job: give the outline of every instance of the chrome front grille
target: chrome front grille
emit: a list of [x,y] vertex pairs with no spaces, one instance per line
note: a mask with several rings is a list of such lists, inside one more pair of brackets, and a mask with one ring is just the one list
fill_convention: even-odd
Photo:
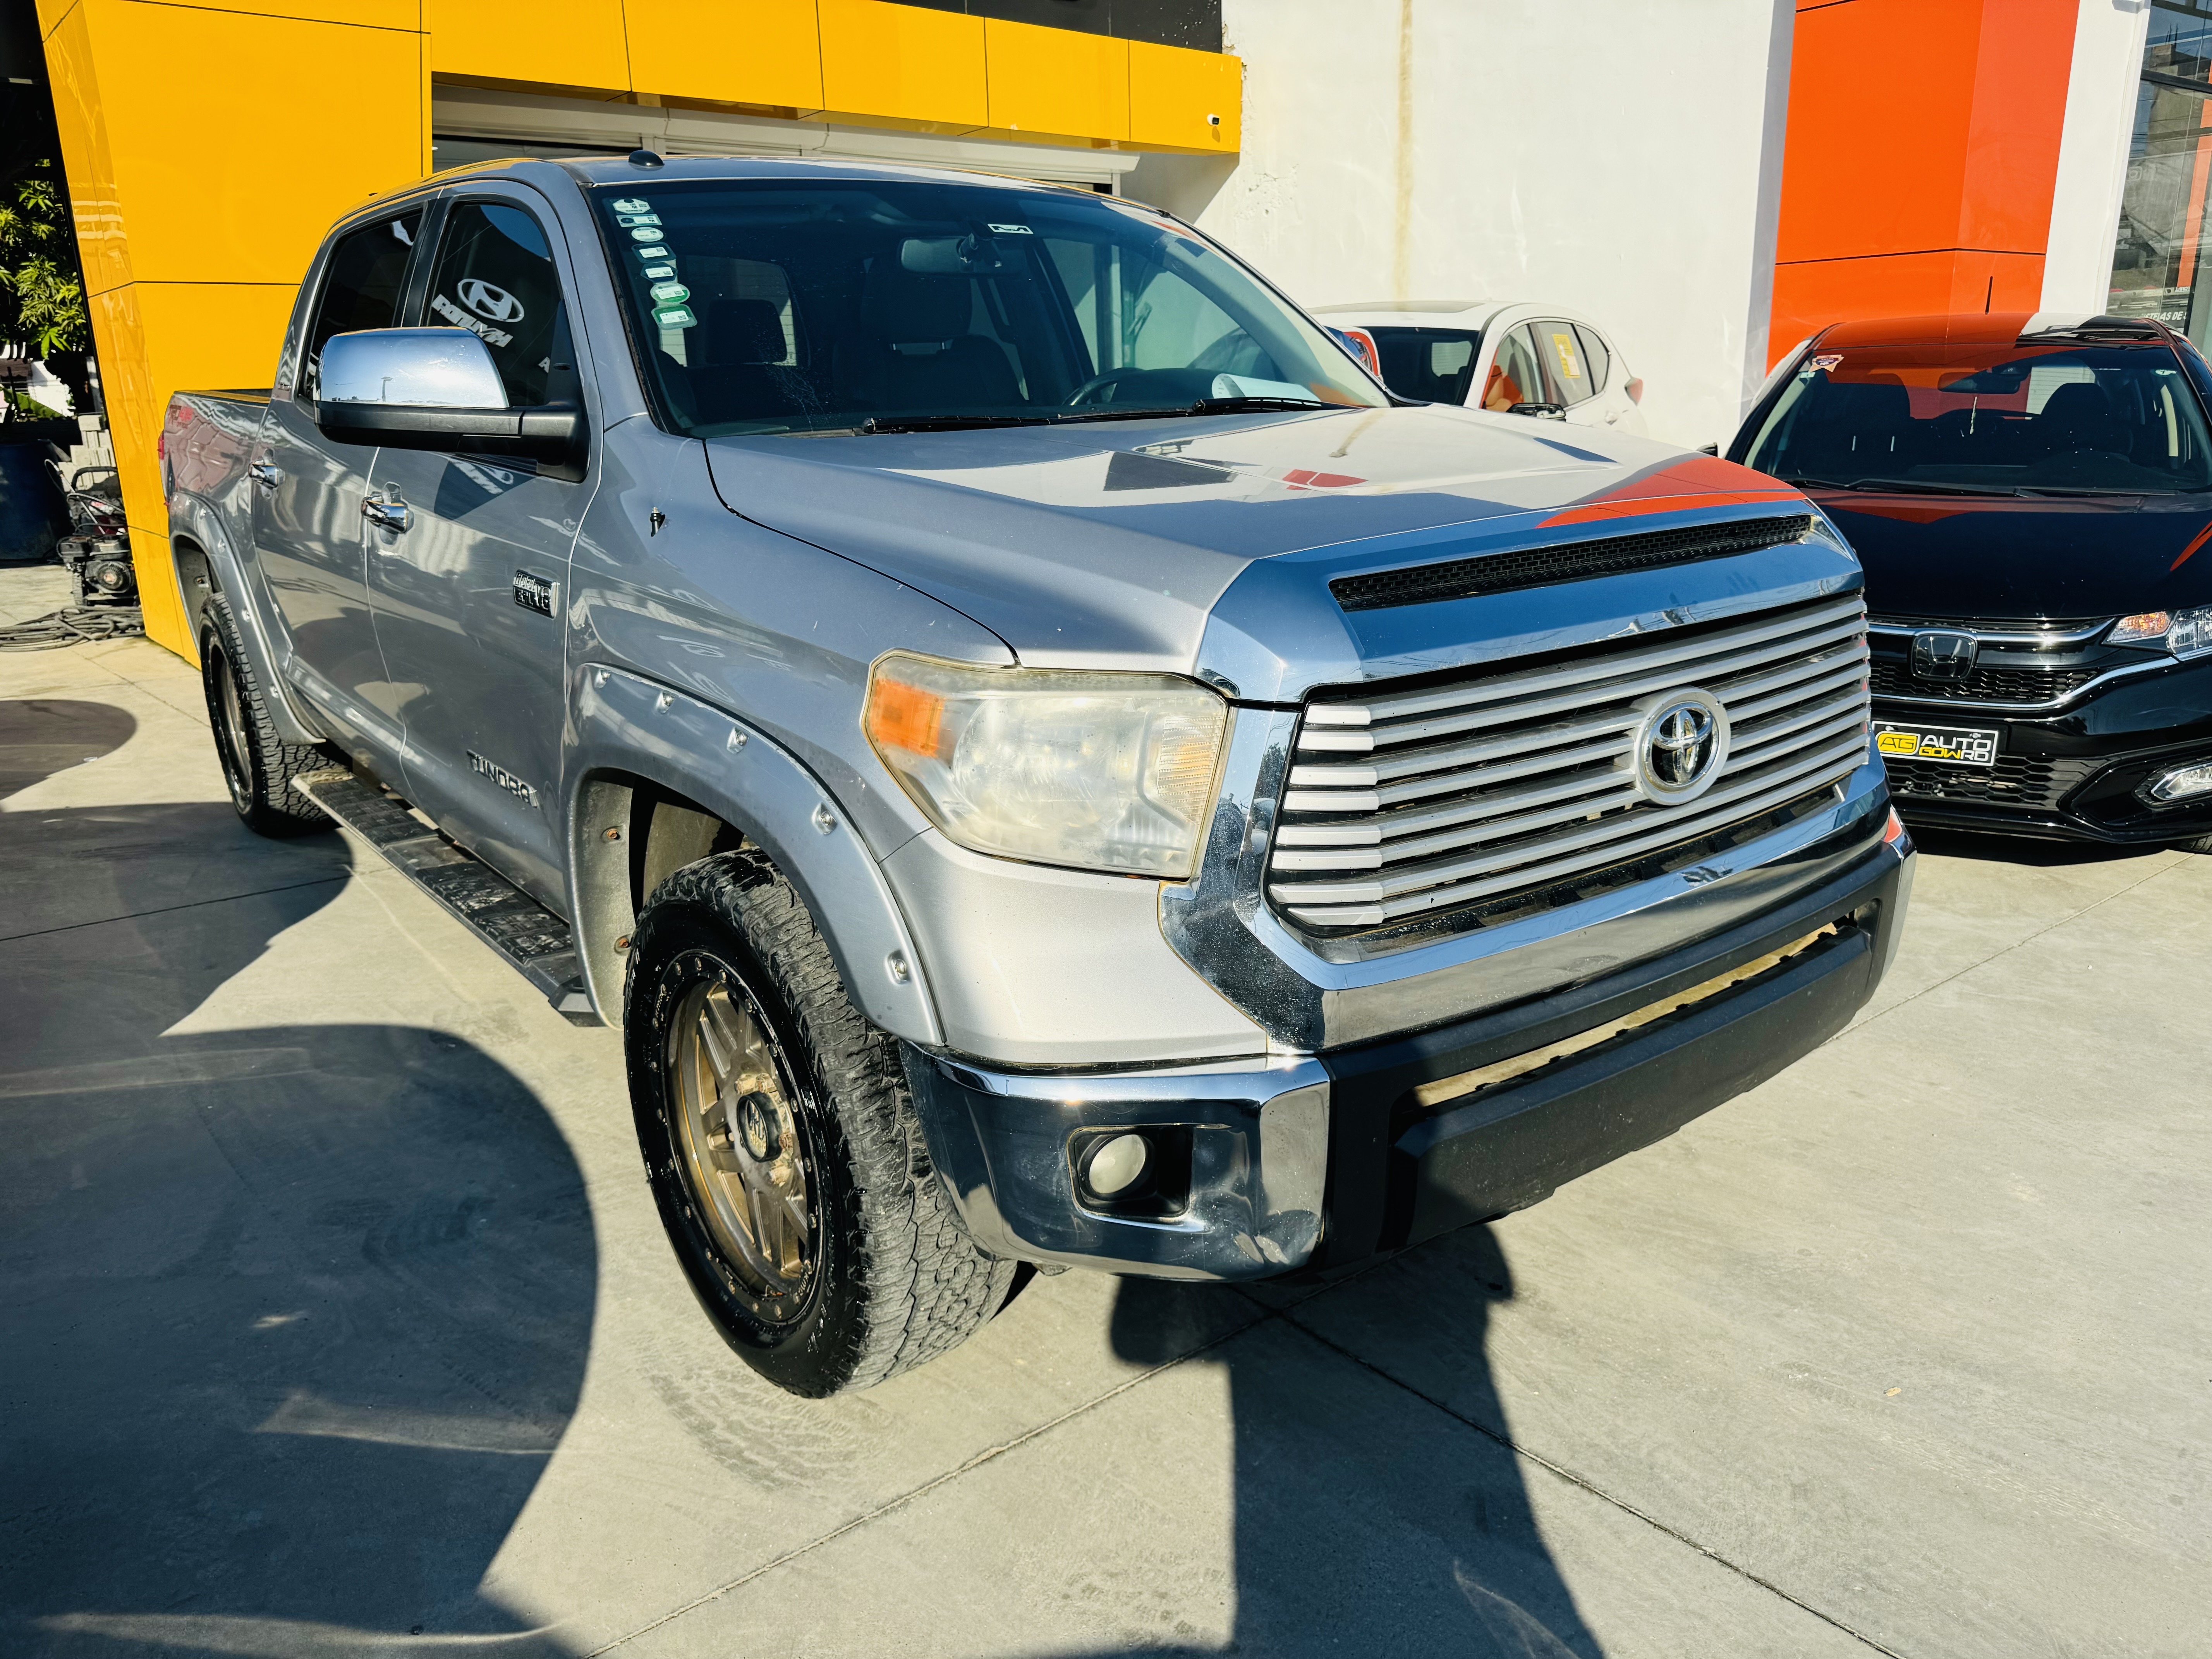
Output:
[[[1268,895],[1278,909],[1310,928],[1368,928],[1581,880],[1601,886],[1604,871],[1692,842],[1835,785],[1867,759],[1868,663],[1863,608],[1855,594],[1711,626],[1608,643],[1561,659],[1416,690],[1316,696],[1304,711],[1269,854]],[[1693,799],[1662,805],[1643,781],[1638,737],[1650,713],[1692,690],[1710,693],[1728,714],[1728,738],[1712,781]]]

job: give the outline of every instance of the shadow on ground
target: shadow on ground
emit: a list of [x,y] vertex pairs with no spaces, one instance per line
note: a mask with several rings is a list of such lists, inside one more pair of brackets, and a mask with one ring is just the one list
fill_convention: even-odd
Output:
[[[1486,1370],[1453,1416],[1316,1338],[1297,1322],[1295,1304],[1214,1351],[1228,1372],[1234,1428],[1234,1651],[1282,1656],[1404,1653],[1461,1659],[1599,1659],[1602,1650],[1584,1624],[1539,1530]],[[1455,1349],[1481,1354],[1491,1304],[1513,1297],[1511,1273],[1490,1228],[1474,1225],[1424,1248],[1450,1253],[1462,1297],[1433,1304],[1432,1317],[1454,1328]],[[1113,1346],[1123,1359],[1150,1365],[1172,1358],[1174,1335],[1197,1322],[1180,1304],[1213,1292],[1165,1281],[1130,1279],[1121,1282],[1112,1322]],[[1159,1656],[1213,1650],[1158,1647]],[[1334,1293],[1358,1295],[1356,1280]]]
[[[471,1650],[556,1651],[478,1587],[574,1410],[590,1337],[597,1268],[590,1212],[570,1150],[532,1093],[486,1054],[447,1034],[388,1025],[305,1024],[174,1036],[171,1030],[340,890],[333,880],[145,915],[173,901],[176,856],[112,857],[117,842],[183,855],[248,836],[226,806],[184,804],[0,812],[0,899],[13,872],[82,869],[90,921],[15,941],[0,968],[0,1651],[70,1656],[363,1652],[476,1632]],[[121,745],[131,717],[104,704],[0,704],[0,795]]]

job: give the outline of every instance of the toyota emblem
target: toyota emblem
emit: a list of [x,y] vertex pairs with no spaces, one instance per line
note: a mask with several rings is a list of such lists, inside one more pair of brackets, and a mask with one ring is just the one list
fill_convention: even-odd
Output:
[[489,320],[503,324],[519,322],[526,314],[522,304],[508,291],[479,279],[468,277],[457,284],[457,291],[461,302],[477,314]]
[[1692,689],[1668,693],[1650,702],[1637,732],[1634,755],[1638,780],[1646,796],[1660,805],[1678,805],[1700,796],[1717,779],[1727,757],[1730,724],[1724,707],[1708,692]]

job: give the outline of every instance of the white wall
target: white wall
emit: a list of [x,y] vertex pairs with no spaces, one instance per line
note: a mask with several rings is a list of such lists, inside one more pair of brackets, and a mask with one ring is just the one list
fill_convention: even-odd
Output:
[[2040,308],[2051,311],[2101,313],[2106,307],[2148,17],[2148,0],[2081,0],[2054,199]]
[[1643,405],[1654,435],[1691,446],[1728,439],[1763,374],[1793,0],[1691,0],[1630,5],[1616,0],[1224,0],[1226,46],[1246,60],[1243,148],[1237,164],[1148,158],[1124,188],[1194,219],[1308,305],[1402,298],[1547,300],[1586,313],[1603,324],[1647,386]]

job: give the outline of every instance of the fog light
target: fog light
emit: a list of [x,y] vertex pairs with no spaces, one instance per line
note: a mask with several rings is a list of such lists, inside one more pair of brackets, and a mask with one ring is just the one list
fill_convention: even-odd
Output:
[[2194,763],[2173,769],[2149,781],[2140,792],[2143,799],[2154,804],[2162,805],[2212,793],[2212,761]]
[[1123,1133],[1099,1142],[1083,1167],[1084,1184],[1100,1198],[1111,1198],[1129,1189],[1144,1176],[1150,1160],[1150,1149],[1145,1136],[1136,1133]]

